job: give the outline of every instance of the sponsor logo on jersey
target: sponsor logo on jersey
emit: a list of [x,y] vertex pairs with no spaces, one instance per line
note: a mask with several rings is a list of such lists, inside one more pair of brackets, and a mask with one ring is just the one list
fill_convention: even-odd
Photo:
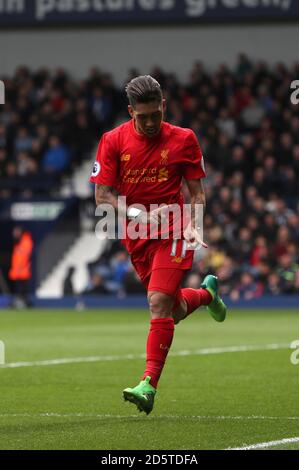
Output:
[[163,168],[159,170],[158,178],[158,182],[160,182],[167,181],[169,176],[169,173],[167,169],[165,168]]
[[92,173],[92,177],[95,177],[99,175],[97,174],[99,174],[101,170],[101,166],[99,162],[96,161],[94,164]]

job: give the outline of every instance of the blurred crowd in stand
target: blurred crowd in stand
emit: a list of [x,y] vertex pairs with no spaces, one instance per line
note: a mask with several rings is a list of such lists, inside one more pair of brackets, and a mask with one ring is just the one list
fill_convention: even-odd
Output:
[[6,105],[0,109],[0,198],[6,198],[17,194],[24,198],[34,195],[48,195],[58,191],[62,176],[70,174],[85,156],[89,158],[96,141],[103,131],[111,128],[124,105],[123,93],[115,87],[109,74],[104,74],[93,68],[86,80],[74,81],[63,68],[52,72],[44,68],[33,72],[26,67],[20,67],[12,78],[2,77],[5,83]]

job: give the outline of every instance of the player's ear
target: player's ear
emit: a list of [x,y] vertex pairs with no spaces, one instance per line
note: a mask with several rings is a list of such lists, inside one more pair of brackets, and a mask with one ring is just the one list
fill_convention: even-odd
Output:
[[166,99],[163,99],[162,102],[163,112],[167,111],[166,110]]
[[134,116],[134,110],[132,106],[130,105],[128,105],[128,110],[129,114],[131,117],[132,119]]

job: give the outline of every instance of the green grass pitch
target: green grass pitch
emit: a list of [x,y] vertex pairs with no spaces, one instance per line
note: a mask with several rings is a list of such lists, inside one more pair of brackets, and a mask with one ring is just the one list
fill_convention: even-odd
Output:
[[[299,411],[298,407],[299,367],[291,364],[291,342],[299,338],[299,311],[291,310],[231,310],[224,324],[216,324],[204,309],[199,311],[176,327],[174,343],[161,379],[154,410],[150,416],[139,414],[134,406],[122,400],[122,389],[137,384],[144,367],[143,353],[148,329],[148,313],[144,310],[107,310],[94,311],[0,311],[0,338],[6,345],[6,364],[0,368],[1,399],[0,404],[0,449],[97,449],[112,450],[149,449],[178,450],[223,449],[299,437]],[[274,445],[271,449],[299,449],[299,442]],[[70,359],[64,363],[52,363],[54,359]],[[271,345],[277,345],[277,349],[266,349]],[[242,346],[257,346],[248,350]],[[237,350],[228,350],[235,345]]]

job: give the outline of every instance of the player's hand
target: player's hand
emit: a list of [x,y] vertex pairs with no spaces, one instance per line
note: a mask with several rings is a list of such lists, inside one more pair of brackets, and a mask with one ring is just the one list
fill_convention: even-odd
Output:
[[208,246],[202,239],[198,229],[197,229],[193,227],[189,224],[184,231],[184,237],[187,242],[187,248],[191,249],[195,249],[201,246],[205,248],[208,248]]

